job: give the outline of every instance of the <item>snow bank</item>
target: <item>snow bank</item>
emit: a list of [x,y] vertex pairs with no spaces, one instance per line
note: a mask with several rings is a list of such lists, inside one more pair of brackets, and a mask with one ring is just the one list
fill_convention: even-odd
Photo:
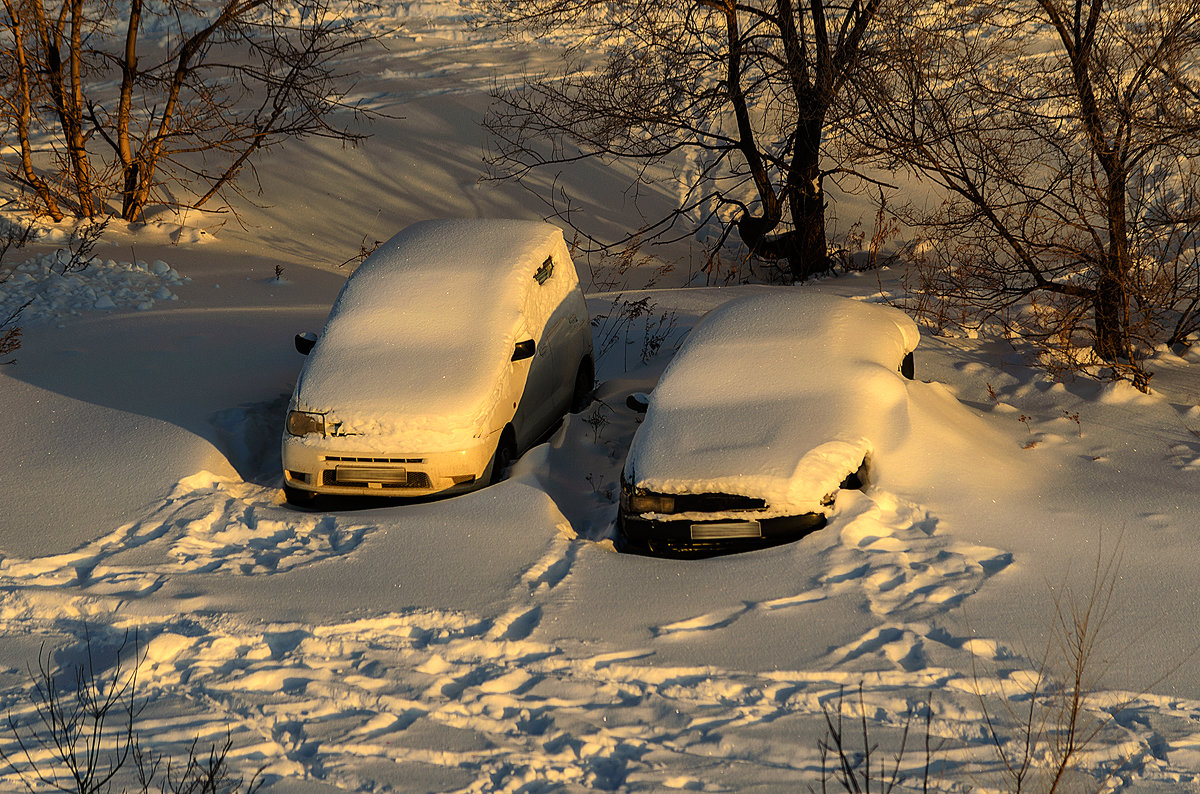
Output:
[[899,363],[917,344],[920,335],[914,323],[900,311],[832,296],[785,290],[734,300],[711,313],[694,329],[656,387],[645,422],[633,440],[627,467],[637,486],[664,493],[732,493],[765,499],[772,514],[794,514],[821,510],[821,502],[872,453],[881,426],[904,421],[909,383],[896,371]]
[[[82,269],[64,273],[71,254],[61,250],[32,258],[7,272],[8,279],[0,284],[0,319],[4,319],[28,302],[19,320],[22,325],[54,322],[65,316],[76,315],[89,311],[148,310],[158,302],[178,300],[172,288],[189,281],[163,260],[127,262],[91,258]],[[0,279],[7,275],[0,269]]]
[[495,220],[445,220],[418,222],[396,235],[367,258],[347,281],[297,382],[294,405],[301,410],[325,413],[329,424],[340,423],[346,449],[395,450],[397,445],[423,452],[462,448],[462,434],[472,435],[497,402],[501,380],[519,338],[541,339],[542,327],[525,327],[529,317],[550,314],[524,304],[531,276],[549,255],[571,278],[553,278],[531,300],[557,303],[576,281],[561,229],[542,222]]

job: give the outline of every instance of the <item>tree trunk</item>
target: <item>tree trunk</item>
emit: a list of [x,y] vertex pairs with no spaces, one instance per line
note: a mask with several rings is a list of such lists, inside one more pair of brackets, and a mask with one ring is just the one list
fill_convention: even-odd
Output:
[[62,114],[66,144],[80,209],[80,215],[85,218],[93,218],[97,213],[97,206],[83,127],[83,54],[82,49],[83,27],[86,23],[82,0],[73,0],[70,12],[70,44],[68,56],[69,92],[62,91],[63,101]]
[[134,158],[130,137],[131,114],[133,89],[137,74],[137,44],[142,6],[141,0],[131,0],[129,18],[126,33],[125,47],[121,62],[122,76],[118,109],[115,121],[117,140],[117,154],[122,168],[122,206],[121,217],[132,221],[137,213],[135,198],[139,180],[139,163]]
[[17,75],[16,124],[20,150],[21,168],[25,181],[31,186],[53,220],[59,223],[64,217],[55,197],[46,183],[36,171],[33,164],[31,143],[29,133],[33,100],[30,79],[31,70],[25,47],[25,34],[18,10],[14,8],[10,0],[4,0],[4,5],[9,18],[9,29],[11,37]]
[[1126,361],[1139,371],[1130,337],[1128,280],[1132,265],[1129,246],[1126,213],[1126,165],[1110,151],[1102,151],[1099,156],[1107,178],[1105,210],[1107,217],[1108,245],[1100,262],[1094,303],[1096,352],[1104,360],[1111,363]]
[[819,111],[798,123],[795,145],[784,187],[794,228],[782,234],[769,236],[782,220],[779,203],[764,203],[766,210],[762,216],[742,215],[737,224],[740,237],[754,255],[771,260],[787,260],[793,280],[804,281],[812,276],[829,270],[824,212],[825,206],[820,169],[821,138],[824,113]]
[[795,280],[803,281],[818,273],[829,270],[824,212],[825,206],[820,168],[821,138],[823,126],[823,113],[814,113],[814,117],[806,119],[798,126],[797,141],[788,178],[788,194],[794,228],[795,239],[788,254],[789,267]]
[[1126,320],[1125,290],[1121,279],[1115,275],[1110,268],[1104,267],[1099,278],[1093,303],[1095,326],[1095,348],[1097,353],[1105,362],[1114,363],[1130,359],[1130,347]]

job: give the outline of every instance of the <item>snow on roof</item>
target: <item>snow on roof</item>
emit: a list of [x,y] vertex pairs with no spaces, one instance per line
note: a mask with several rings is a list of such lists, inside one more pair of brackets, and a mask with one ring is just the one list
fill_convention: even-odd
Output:
[[329,414],[327,421],[343,423],[342,430],[360,435],[339,439],[339,445],[367,449],[386,449],[397,442],[414,451],[432,451],[459,445],[453,437],[469,431],[494,407],[501,372],[508,364],[519,333],[537,338],[542,328],[524,328],[524,300],[534,274],[548,256],[553,256],[572,286],[576,281],[560,228],[536,220],[427,220],[407,227],[373,252],[346,281],[296,386],[297,407]]
[[819,510],[821,501],[871,453],[879,423],[906,422],[907,381],[896,371],[905,354],[915,349],[920,335],[914,322],[897,309],[797,290],[781,289],[732,301],[707,315],[688,337],[656,386],[645,420],[634,438],[626,467],[636,486],[663,493],[734,493],[765,499],[772,513],[792,514]]

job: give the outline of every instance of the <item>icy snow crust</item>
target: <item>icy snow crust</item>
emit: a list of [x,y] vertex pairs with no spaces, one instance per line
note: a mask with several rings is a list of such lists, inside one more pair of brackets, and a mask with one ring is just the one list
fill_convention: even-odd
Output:
[[729,493],[764,499],[772,516],[821,511],[824,499],[871,454],[885,430],[907,412],[908,382],[896,371],[904,356],[916,347],[920,335],[913,321],[897,309],[836,297],[788,290],[736,299],[711,312],[691,333],[655,388],[645,421],[633,439],[626,470],[636,486],[660,493]]
[[[534,274],[549,255],[554,257],[557,276],[530,298],[541,303],[557,302],[578,282],[560,229],[544,222],[507,220],[437,220],[414,223],[379,247],[350,276],[333,306],[325,326],[297,382],[293,403],[298,409],[326,414],[327,425],[341,423],[336,445],[343,450],[432,452],[460,449],[471,444],[499,400],[502,380],[518,337],[540,339],[543,327],[526,327],[533,317],[546,317],[545,306],[524,306]],[[313,436],[304,441],[324,446],[332,442]]]

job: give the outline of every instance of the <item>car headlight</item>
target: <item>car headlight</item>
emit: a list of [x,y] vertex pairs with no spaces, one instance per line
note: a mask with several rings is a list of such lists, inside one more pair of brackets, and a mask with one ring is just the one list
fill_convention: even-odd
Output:
[[304,436],[312,434],[325,436],[325,419],[324,414],[293,410],[288,413],[286,424],[286,431],[293,436]]
[[624,512],[630,514],[656,513],[669,514],[675,512],[675,496],[653,493],[640,489],[633,488],[627,483],[623,481],[621,490],[620,505]]
[[630,512],[637,514],[644,513],[659,513],[667,514],[675,512],[675,497],[666,495],[649,493],[639,493],[635,491],[629,498]]

